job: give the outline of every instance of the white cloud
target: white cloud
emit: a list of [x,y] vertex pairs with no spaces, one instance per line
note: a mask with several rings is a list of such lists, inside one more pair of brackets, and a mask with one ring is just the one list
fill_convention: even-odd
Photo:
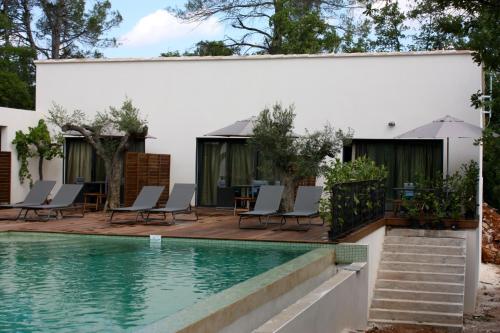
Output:
[[119,38],[120,44],[131,47],[145,46],[187,37],[209,38],[219,35],[223,30],[223,26],[218,22],[216,18],[210,18],[204,22],[184,23],[166,10],[160,9],[140,19],[132,29],[124,35]]

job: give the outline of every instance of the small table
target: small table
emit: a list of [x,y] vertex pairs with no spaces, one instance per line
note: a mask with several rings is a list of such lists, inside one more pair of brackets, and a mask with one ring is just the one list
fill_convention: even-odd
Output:
[[84,193],[84,198],[83,211],[85,212],[91,209],[91,208],[98,212],[99,209],[101,205],[102,207],[104,200],[105,202],[106,194],[97,192],[96,192],[86,192],[88,193]]
[[[234,214],[235,216],[238,211],[249,211],[250,209],[250,204],[256,200],[254,196],[253,195],[253,188],[257,187],[256,186],[252,185],[233,185],[235,186],[230,186],[234,189],[240,189],[240,195],[234,197]],[[238,208],[238,204],[244,204],[246,208]],[[245,191],[245,194],[241,193]]]

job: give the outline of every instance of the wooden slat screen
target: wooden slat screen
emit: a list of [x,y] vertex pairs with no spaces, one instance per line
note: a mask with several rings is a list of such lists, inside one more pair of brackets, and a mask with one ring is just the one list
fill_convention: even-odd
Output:
[[159,185],[166,187],[160,198],[158,204],[159,206],[163,206],[168,199],[170,180],[170,155],[164,154],[152,154],[133,152],[127,152],[125,158],[125,166],[124,175],[125,179],[124,194],[124,203],[127,207],[133,203],[143,186]]
[[10,193],[11,191],[11,152],[0,152],[0,203],[10,203],[11,199]]

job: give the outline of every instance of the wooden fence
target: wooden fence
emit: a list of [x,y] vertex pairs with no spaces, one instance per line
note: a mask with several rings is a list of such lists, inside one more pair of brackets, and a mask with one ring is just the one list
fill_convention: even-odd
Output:
[[125,176],[124,189],[124,203],[127,207],[133,203],[143,186],[159,185],[166,187],[158,202],[159,206],[165,205],[169,195],[170,175],[170,155],[166,154],[154,154],[131,152],[127,152],[125,157],[124,178]]

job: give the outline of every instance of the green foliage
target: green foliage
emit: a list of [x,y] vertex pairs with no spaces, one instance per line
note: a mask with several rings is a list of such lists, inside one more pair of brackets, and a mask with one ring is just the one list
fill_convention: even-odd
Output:
[[[495,135],[491,127],[485,130],[481,139],[484,151],[483,160],[484,200],[494,207],[500,208],[500,137]],[[500,127],[497,127],[500,131]]]
[[396,51],[398,52],[403,50],[403,41],[405,37],[405,32],[409,29],[404,23],[406,17],[404,13],[401,12],[399,7],[398,2],[387,2],[382,8],[378,9],[372,7],[371,3],[368,4],[365,12],[373,21],[375,33],[377,37],[373,43],[375,48],[379,51]]
[[141,118],[139,109],[133,106],[131,99],[126,99],[122,105],[120,109],[110,106],[109,117],[109,123],[113,124],[118,130],[128,133],[132,136],[145,136],[147,133],[147,121]]
[[453,15],[446,11],[442,11],[439,5],[432,1],[422,1],[407,15],[411,18],[417,21],[420,26],[417,33],[413,37],[414,44],[409,47],[413,50],[441,50],[457,48],[458,49],[465,47],[465,37],[461,29],[462,19]]
[[250,140],[250,144],[261,154],[263,160],[269,162],[262,167],[268,169],[263,171],[268,172],[272,170],[278,171],[280,175],[293,175],[293,178],[298,179],[309,176],[318,176],[321,164],[325,157],[332,157],[339,153],[342,147],[343,141],[351,136],[351,133],[345,133],[340,130],[335,131],[330,125],[326,125],[322,130],[312,132],[306,131],[305,136],[297,136],[293,131],[294,127],[293,123],[296,115],[294,110],[294,106],[285,107],[277,103],[273,105],[272,110],[267,108],[260,113],[255,123],[253,131],[253,136]]
[[5,72],[0,70],[0,106],[23,109],[31,109],[33,106],[32,95],[30,94],[30,90],[26,82],[22,81],[15,73],[9,72]]
[[[375,203],[371,200],[372,194],[377,188],[370,186],[365,187],[363,193],[357,194],[364,197],[364,206],[361,205],[361,201],[359,197],[355,195],[352,197],[342,194],[344,189],[341,184],[345,184],[353,182],[375,180],[380,184],[384,182],[388,174],[387,170],[384,165],[379,166],[373,161],[366,157],[361,157],[353,161],[345,163],[343,163],[338,159],[332,161],[323,167],[322,173],[325,179],[325,196],[321,199],[320,206],[320,214],[325,221],[332,223],[333,212],[336,210],[340,212],[339,223],[343,223],[342,211],[350,207],[352,200],[353,210],[355,215],[359,214],[366,209],[372,210]],[[334,186],[338,188],[338,193],[331,193]],[[338,207],[333,207],[334,202],[337,202]],[[336,197],[332,201],[332,194]]]
[[355,19],[351,16],[345,16],[342,18],[343,22],[343,29],[344,33],[341,37],[341,41],[340,48],[341,52],[350,53],[355,53],[370,52],[372,49],[372,42],[370,39],[372,24],[371,20],[365,19],[358,23],[353,20]]
[[388,172],[385,166],[383,165],[378,166],[373,160],[363,156],[345,164],[338,159],[332,161],[324,167],[322,173],[325,178],[325,186],[327,189],[337,184],[348,182],[370,180],[381,180],[387,178]]
[[27,133],[20,131],[16,132],[15,138],[12,142],[16,147],[19,162],[20,160],[19,178],[22,184],[27,179],[29,180],[31,185],[33,179],[29,171],[29,159],[35,157],[39,157],[39,178],[43,180],[43,175],[41,172],[41,167],[43,163],[43,160],[50,160],[56,157],[62,157],[62,137],[60,136],[52,138],[45,122],[42,118],[38,123],[36,127],[29,127]]
[[[477,162],[472,161],[462,165],[460,171],[447,177],[438,176],[431,180],[421,178],[416,181],[415,186],[415,194],[413,198],[403,198],[403,212],[411,219],[423,217],[432,223],[439,222],[446,218],[459,219],[464,213],[466,217],[473,218],[476,212],[478,183],[479,179],[479,171]],[[419,214],[416,214],[415,209],[418,209]]]
[[[271,50],[271,53],[290,54],[311,54],[323,52],[332,52],[337,48],[340,43],[340,39],[333,26],[329,25],[321,16],[319,8],[297,5],[295,1],[285,1],[281,10],[275,13],[271,18],[271,27],[275,30],[279,30],[282,36],[275,44],[275,49]],[[265,42],[272,45],[272,39]]]
[[[191,52],[186,51],[181,56],[230,56],[236,54],[238,54],[239,50],[237,47],[232,47],[228,46],[222,41],[199,41],[195,46],[195,50]],[[160,57],[180,57],[181,53],[178,51],[170,51],[163,53],[161,53]]]

